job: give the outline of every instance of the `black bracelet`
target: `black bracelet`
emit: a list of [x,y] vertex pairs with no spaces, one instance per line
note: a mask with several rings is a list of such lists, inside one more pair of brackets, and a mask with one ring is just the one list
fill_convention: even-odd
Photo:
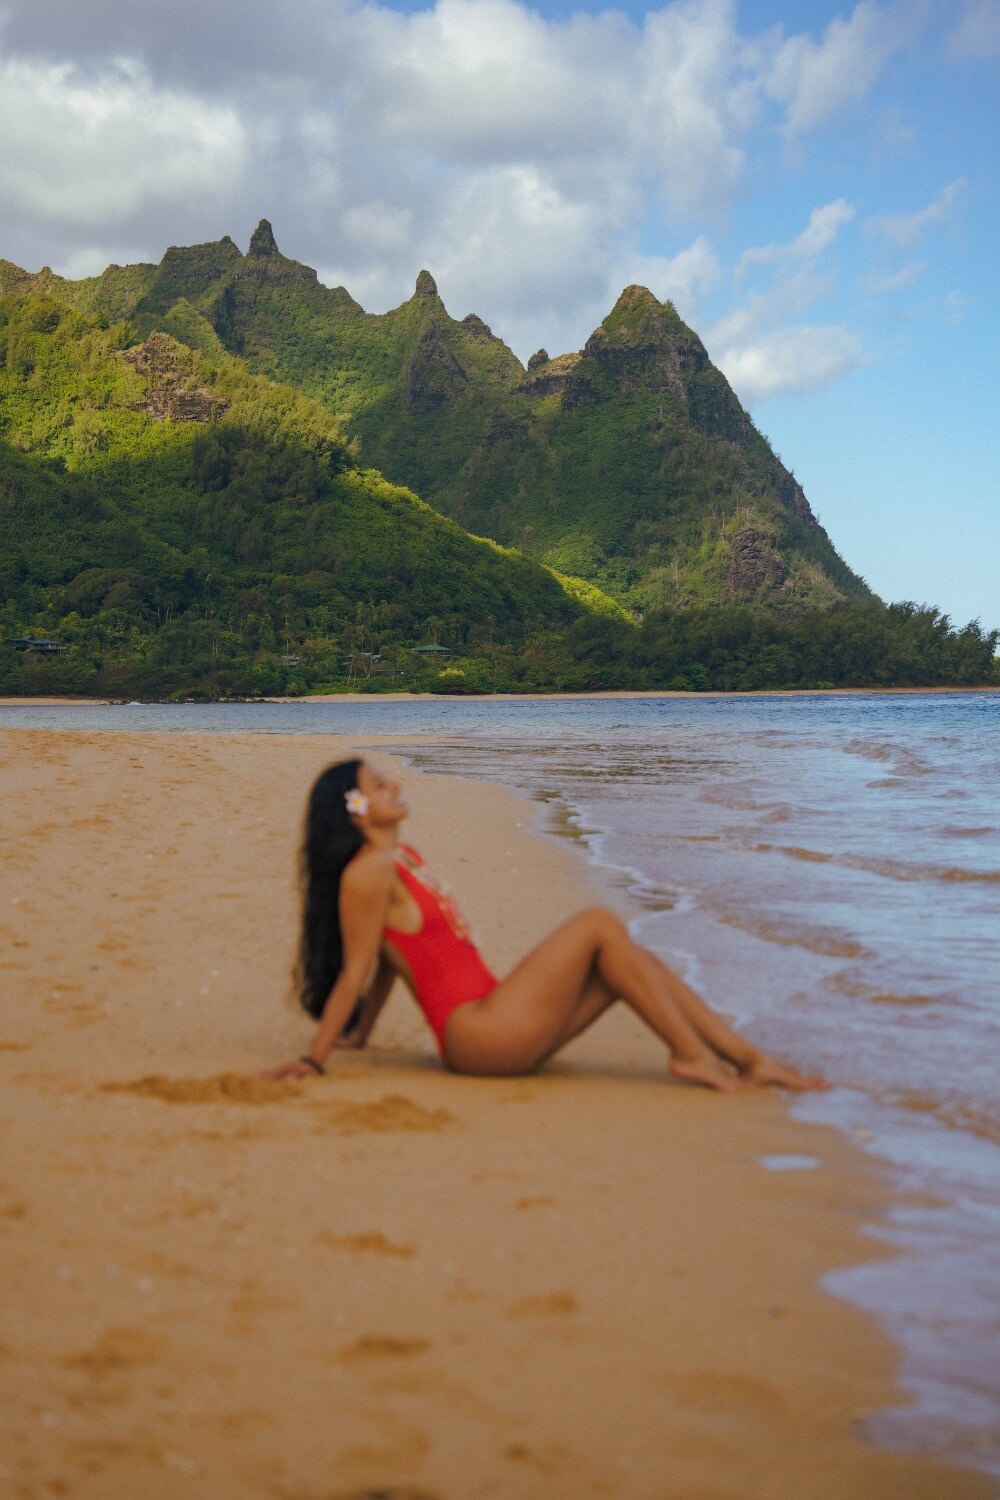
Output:
[[308,1066],[318,1075],[325,1075],[326,1070],[324,1065],[308,1054],[300,1056],[299,1060]]

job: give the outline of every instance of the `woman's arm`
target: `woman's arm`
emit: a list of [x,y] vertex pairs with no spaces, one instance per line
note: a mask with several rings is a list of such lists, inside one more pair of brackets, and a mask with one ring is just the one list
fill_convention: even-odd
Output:
[[380,959],[372,982],[357,1003],[347,1022],[333,1045],[339,1048],[361,1048],[366,1045],[389,994],[396,977],[395,970],[384,959]]
[[390,855],[375,850],[363,850],[345,869],[341,882],[339,910],[342,941],[343,966],[326,1002],[318,1028],[305,1056],[311,1060],[296,1059],[266,1073],[267,1078],[303,1077],[322,1070],[326,1057],[335,1044],[356,1005],[377,958],[396,871]]

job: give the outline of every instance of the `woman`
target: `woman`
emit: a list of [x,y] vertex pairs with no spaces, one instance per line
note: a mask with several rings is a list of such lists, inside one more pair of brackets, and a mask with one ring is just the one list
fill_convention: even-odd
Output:
[[326,1056],[336,1046],[364,1046],[397,974],[408,984],[435,1033],[444,1064],[456,1072],[481,1075],[517,1074],[533,1070],[587,1028],[618,999],[627,1003],[668,1047],[668,1068],[677,1077],[727,1093],[748,1085],[773,1085],[799,1090],[827,1087],[824,1079],[804,1076],[773,1060],[744,1040],[652,953],[634,943],[620,919],[604,908],[591,908],[569,919],[522,960],[507,978],[498,981],[484,964],[453,902],[415,850],[398,842],[396,833],[409,812],[398,785],[363,760],[348,760],[328,768],[317,780],[309,801],[303,859],[305,898],[300,963],[302,1004],[320,1023],[308,1053],[264,1075],[275,1078],[323,1073]]

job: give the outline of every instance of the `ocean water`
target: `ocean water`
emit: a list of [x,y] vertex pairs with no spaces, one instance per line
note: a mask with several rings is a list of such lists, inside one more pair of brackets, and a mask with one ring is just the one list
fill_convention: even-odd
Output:
[[[320,704],[0,708],[0,724],[113,729],[349,734],[359,745],[385,734],[415,767],[504,782],[545,803],[550,823],[582,839],[590,856],[627,887],[639,910],[635,933],[767,1047],[807,1068],[825,1070],[835,1088],[795,1103],[799,1117],[835,1124],[885,1163],[906,1197],[871,1233],[896,1245],[899,1255],[830,1275],[829,1289],[873,1310],[903,1349],[902,1380],[912,1404],[874,1418],[870,1435],[889,1446],[938,1451],[1000,1475],[1000,939],[1000,694],[941,694],[510,700],[484,699]],[[810,1158],[780,1158],[766,1164],[773,1170],[810,1170]]]

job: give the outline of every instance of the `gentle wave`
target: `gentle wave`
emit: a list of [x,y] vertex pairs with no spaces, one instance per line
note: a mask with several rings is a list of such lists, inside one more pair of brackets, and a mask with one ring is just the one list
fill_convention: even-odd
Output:
[[717,908],[714,914],[724,923],[765,941],[787,947],[795,947],[827,957],[854,959],[874,958],[874,954],[859,941],[839,935],[829,929],[779,922],[750,914],[744,910]]
[[930,774],[932,769],[922,758],[906,748],[889,742],[867,740],[860,738],[853,738],[842,745],[843,752],[878,762],[890,762],[894,776],[922,776]]
[[937,1002],[937,997],[921,993],[901,992],[882,990],[844,974],[829,975],[823,982],[824,987],[852,999],[861,999],[874,1004],[920,1007],[932,1006]]
[[866,872],[902,882],[936,881],[946,883],[967,883],[992,885],[1000,883],[1000,871],[978,871],[963,867],[944,867],[897,860],[886,857],[872,857],[843,853],[836,854],[795,846],[784,846],[760,841],[753,846],[755,852],[775,852],[800,861],[834,865]]
[[936,1098],[928,1095],[900,1092],[885,1096],[883,1102],[912,1112],[929,1116],[953,1129],[958,1129],[995,1144],[1000,1144],[1000,1123],[993,1114],[966,1101]]

